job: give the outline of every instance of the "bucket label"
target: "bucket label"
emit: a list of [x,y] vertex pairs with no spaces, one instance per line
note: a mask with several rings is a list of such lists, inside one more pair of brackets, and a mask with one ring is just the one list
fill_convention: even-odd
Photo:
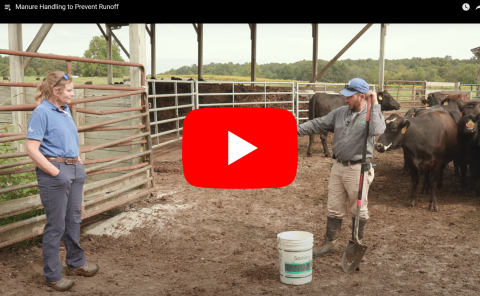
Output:
[[307,262],[297,263],[285,262],[285,273],[290,274],[301,274],[308,273],[312,272],[312,260],[311,260]]

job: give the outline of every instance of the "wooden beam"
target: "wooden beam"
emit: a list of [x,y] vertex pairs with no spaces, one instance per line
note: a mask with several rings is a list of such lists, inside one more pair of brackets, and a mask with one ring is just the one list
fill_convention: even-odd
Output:
[[315,78],[310,81],[312,83],[316,81],[321,78],[321,77],[341,55],[353,45],[373,24],[374,23],[370,23],[365,26],[348,44],[330,61],[321,71]]
[[256,27],[257,29],[256,23],[249,23],[249,24],[251,31],[251,38],[252,42],[251,53],[251,80],[252,82],[256,80]]
[[151,34],[150,38],[151,48],[151,76],[154,77],[156,76],[156,38],[155,27],[155,23],[151,23]]
[[145,26],[146,30],[150,37],[151,39],[152,36],[151,31],[149,29],[147,24],[145,24]]
[[[100,25],[99,23],[96,23],[102,34],[107,41],[108,41],[108,37],[101,26]],[[107,24],[106,27],[108,27]]]
[[[48,24],[43,24],[39,30],[29,46],[26,51],[29,52],[37,52],[42,43],[53,25],[52,23]],[[25,57],[24,56],[23,61],[23,62],[24,69],[25,71],[32,59],[32,57]]]
[[[112,32],[111,28],[108,26],[106,26],[107,36],[107,60],[113,60],[112,40],[111,36]],[[111,65],[107,65],[107,83],[108,85],[112,85],[113,83],[113,66]]]
[[[23,51],[22,38],[22,24],[14,24],[10,23],[8,27],[9,50]],[[12,55],[9,57],[10,69],[10,80],[13,82],[24,82],[24,71],[23,62],[24,60],[22,56],[16,56]],[[12,111],[12,122],[15,128],[14,132],[26,132],[27,130],[26,111]],[[11,87],[11,105],[19,105],[26,104],[25,87]],[[17,142],[15,144],[18,152],[25,152],[25,145]]]
[[312,79],[314,79],[317,73],[317,67],[318,61],[317,63],[318,57],[318,23],[312,23],[312,30],[313,44],[313,48],[312,67]]
[[[115,40],[121,48],[127,57],[130,59],[130,56],[128,52],[124,47],[121,42],[120,42],[116,36],[113,31],[110,30],[110,33],[111,35]],[[108,42],[108,37],[105,33],[101,27],[99,23],[97,23],[97,25],[105,38]],[[106,23],[106,27],[110,27],[107,25]]]
[[111,35],[115,40],[124,52],[129,59],[130,59],[130,55],[119,40],[116,36],[113,31],[111,31]]
[[[135,63],[146,64],[145,29],[145,24],[137,24],[131,23],[129,26],[129,36],[130,48],[131,56],[130,61]],[[131,87],[141,87],[141,71],[139,67],[130,67],[130,79]],[[141,95],[130,95],[131,101],[131,107],[141,107]],[[138,145],[133,145],[131,151],[133,154],[137,154],[141,152],[143,148]],[[135,119],[131,121],[131,125],[141,125],[142,123],[141,119]],[[133,164],[137,164],[141,162],[138,158],[134,160]],[[131,115],[136,115],[140,113],[140,111],[134,111]],[[134,133],[140,133],[140,130],[138,130]]]
[[197,39],[198,45],[198,79],[199,81],[203,81],[203,23],[198,23]]
[[379,68],[379,90],[382,91],[384,90],[384,78],[385,58],[385,44],[386,30],[387,24],[383,23],[381,25],[380,43],[380,47]]

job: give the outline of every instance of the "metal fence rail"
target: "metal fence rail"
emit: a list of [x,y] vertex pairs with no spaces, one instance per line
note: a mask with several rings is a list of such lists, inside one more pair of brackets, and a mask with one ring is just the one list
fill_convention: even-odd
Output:
[[[480,98],[480,84],[461,84],[460,89],[463,91],[469,91],[471,94],[472,92],[472,99],[476,99]],[[474,89],[475,87],[475,91]]]
[[[195,93],[193,81],[169,80],[162,80],[148,79],[147,82],[149,85],[149,93],[148,97],[151,108],[150,111],[151,126],[152,128],[153,148],[159,147],[178,140],[182,140],[183,122],[187,113],[195,108]],[[160,137],[173,134],[175,132],[175,138],[173,139],[167,137],[166,141],[160,142]],[[186,89],[190,88],[190,92],[179,92],[179,84],[182,86],[187,86]],[[190,101],[185,104],[180,104],[179,98],[190,98]],[[164,104],[168,104],[169,99],[174,98],[174,106],[161,106]],[[160,92],[168,92],[170,84],[173,86],[172,93],[157,93]],[[174,111],[167,115],[162,111],[170,111],[170,110]],[[173,125],[166,125],[172,122],[176,123]],[[162,113],[163,114],[162,119],[158,119]]]
[[401,107],[398,111],[387,111],[383,113],[387,116],[391,113],[405,112],[409,109],[415,107],[423,107],[421,100],[426,99],[427,91],[427,81],[413,81],[393,80],[385,81],[385,85],[384,89],[389,92],[391,96],[397,100]]
[[[222,106],[239,107],[247,105],[263,105],[265,108],[270,107],[276,107],[273,105],[284,104],[291,105],[291,109],[286,109],[294,115],[295,103],[295,95],[294,82],[245,82],[217,81],[213,82],[199,81],[195,81],[195,87],[196,91],[195,96],[196,98],[195,109],[206,107],[215,107]],[[202,85],[213,84],[232,84],[232,92],[222,93],[200,93],[200,87]],[[221,103],[201,103],[200,101],[202,96],[232,96],[231,102]],[[242,84],[263,85],[263,91],[259,92],[243,92],[235,91],[235,85]],[[264,97],[263,101],[256,101],[242,102],[236,101],[236,97],[241,96],[250,96],[252,95],[263,95]],[[292,99],[284,101],[267,101],[267,95],[290,95]],[[278,91],[267,91],[267,85],[273,85],[277,86],[280,85],[288,85],[289,91],[280,92]]]
[[[97,157],[84,161],[88,178],[83,190],[82,213],[82,218],[86,218],[130,202],[154,192],[152,146],[150,127],[149,111],[145,86],[145,73],[143,65],[133,63],[98,60],[48,54],[30,53],[0,49],[0,54],[18,55],[61,60],[67,60],[67,73],[71,76],[71,61],[75,61],[139,67],[141,71],[141,87],[74,85],[74,89],[120,90],[125,92],[108,95],[76,99],[69,105],[79,133],[92,133],[101,132],[106,134],[113,133],[119,135],[118,131],[123,131],[120,139],[104,137],[101,143],[90,145],[84,145],[80,147],[81,153],[95,152],[105,148],[132,146],[138,147],[137,152],[119,156],[101,158]],[[0,248],[42,234],[46,219],[45,214],[35,217],[0,226]],[[38,194],[0,202],[0,219],[14,216],[43,208]],[[32,162],[25,152],[16,152],[0,155],[0,160],[6,160],[12,158],[21,158],[18,160],[0,165],[0,175],[11,175],[33,171],[33,167],[21,167]],[[101,101],[116,99],[140,94],[140,106],[99,111],[94,105],[89,108],[76,107],[80,104],[97,104]],[[38,104],[24,104],[21,105],[0,106],[0,114],[21,111],[32,111]],[[4,143],[25,140],[26,132],[0,133],[0,142]],[[81,114],[89,114],[100,118],[105,115],[119,114],[118,118],[103,120],[90,124],[80,123]],[[0,189],[0,195],[37,186],[37,181],[13,186],[6,186]],[[0,87],[37,87],[37,83],[13,82],[0,82]],[[125,121],[131,122],[121,126],[106,126]],[[123,172],[120,176],[110,177],[111,172]],[[91,177],[101,175],[99,180],[94,181]],[[131,131],[128,135],[124,131]]]

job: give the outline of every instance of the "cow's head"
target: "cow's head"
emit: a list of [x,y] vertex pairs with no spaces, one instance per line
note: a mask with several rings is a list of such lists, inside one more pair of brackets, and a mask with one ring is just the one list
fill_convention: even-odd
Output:
[[381,106],[381,110],[383,111],[387,111],[396,110],[400,109],[400,105],[386,90],[382,92],[377,92],[377,96],[378,102]]
[[460,119],[457,125],[458,127],[458,133],[464,135],[477,135],[478,131],[478,127],[480,115],[473,115],[469,114],[462,117]]
[[446,110],[449,111],[459,111],[459,107],[458,106],[455,102],[457,100],[450,98],[446,98],[442,100],[440,105]]
[[445,98],[445,95],[440,92],[429,93],[426,100],[425,99],[421,101],[423,105],[424,105],[427,107],[435,106],[436,105],[440,105],[441,101]]
[[410,125],[410,121],[404,118],[397,114],[393,114],[385,120],[386,126],[385,132],[380,136],[376,144],[375,143],[375,148],[377,151],[382,153],[388,150],[391,150],[398,147],[402,145],[406,131]]
[[464,115],[476,115],[480,114],[480,101],[476,100],[473,100],[465,102],[460,100],[456,102],[459,109],[462,113]]

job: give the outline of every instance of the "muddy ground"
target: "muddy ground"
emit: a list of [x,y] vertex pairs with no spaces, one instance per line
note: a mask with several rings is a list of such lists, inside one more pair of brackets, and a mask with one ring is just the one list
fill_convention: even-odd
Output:
[[[181,143],[177,142],[155,151],[157,195],[132,205],[126,212],[144,213],[141,217],[150,218],[129,233],[118,237],[107,235],[81,235],[81,244],[85,250],[88,262],[100,264],[100,272],[92,278],[70,277],[77,283],[67,295],[408,295],[478,295],[480,291],[479,275],[480,271],[479,197],[473,198],[458,190],[458,184],[451,181],[453,170],[451,164],[445,174],[445,188],[439,191],[439,212],[428,211],[429,197],[420,193],[418,205],[413,208],[408,206],[410,178],[402,174],[403,163],[401,150],[375,155],[376,172],[369,196],[370,219],[366,227],[364,241],[369,247],[360,271],[347,276],[341,269],[341,254],[335,254],[313,260],[313,282],[296,287],[280,283],[278,250],[276,244],[276,234],[288,230],[301,230],[313,232],[316,245],[322,242],[325,231],[327,191],[330,159],[324,158],[318,139],[311,159],[306,157],[308,137],[299,137],[298,173],[295,181],[287,187],[261,190],[237,190],[203,189],[190,186],[183,178],[181,160]],[[0,250],[0,295],[51,295],[53,290],[43,285],[41,245]],[[341,250],[346,246],[351,229],[350,215],[344,222],[340,238]],[[63,247],[60,256],[64,265],[65,253]]]

